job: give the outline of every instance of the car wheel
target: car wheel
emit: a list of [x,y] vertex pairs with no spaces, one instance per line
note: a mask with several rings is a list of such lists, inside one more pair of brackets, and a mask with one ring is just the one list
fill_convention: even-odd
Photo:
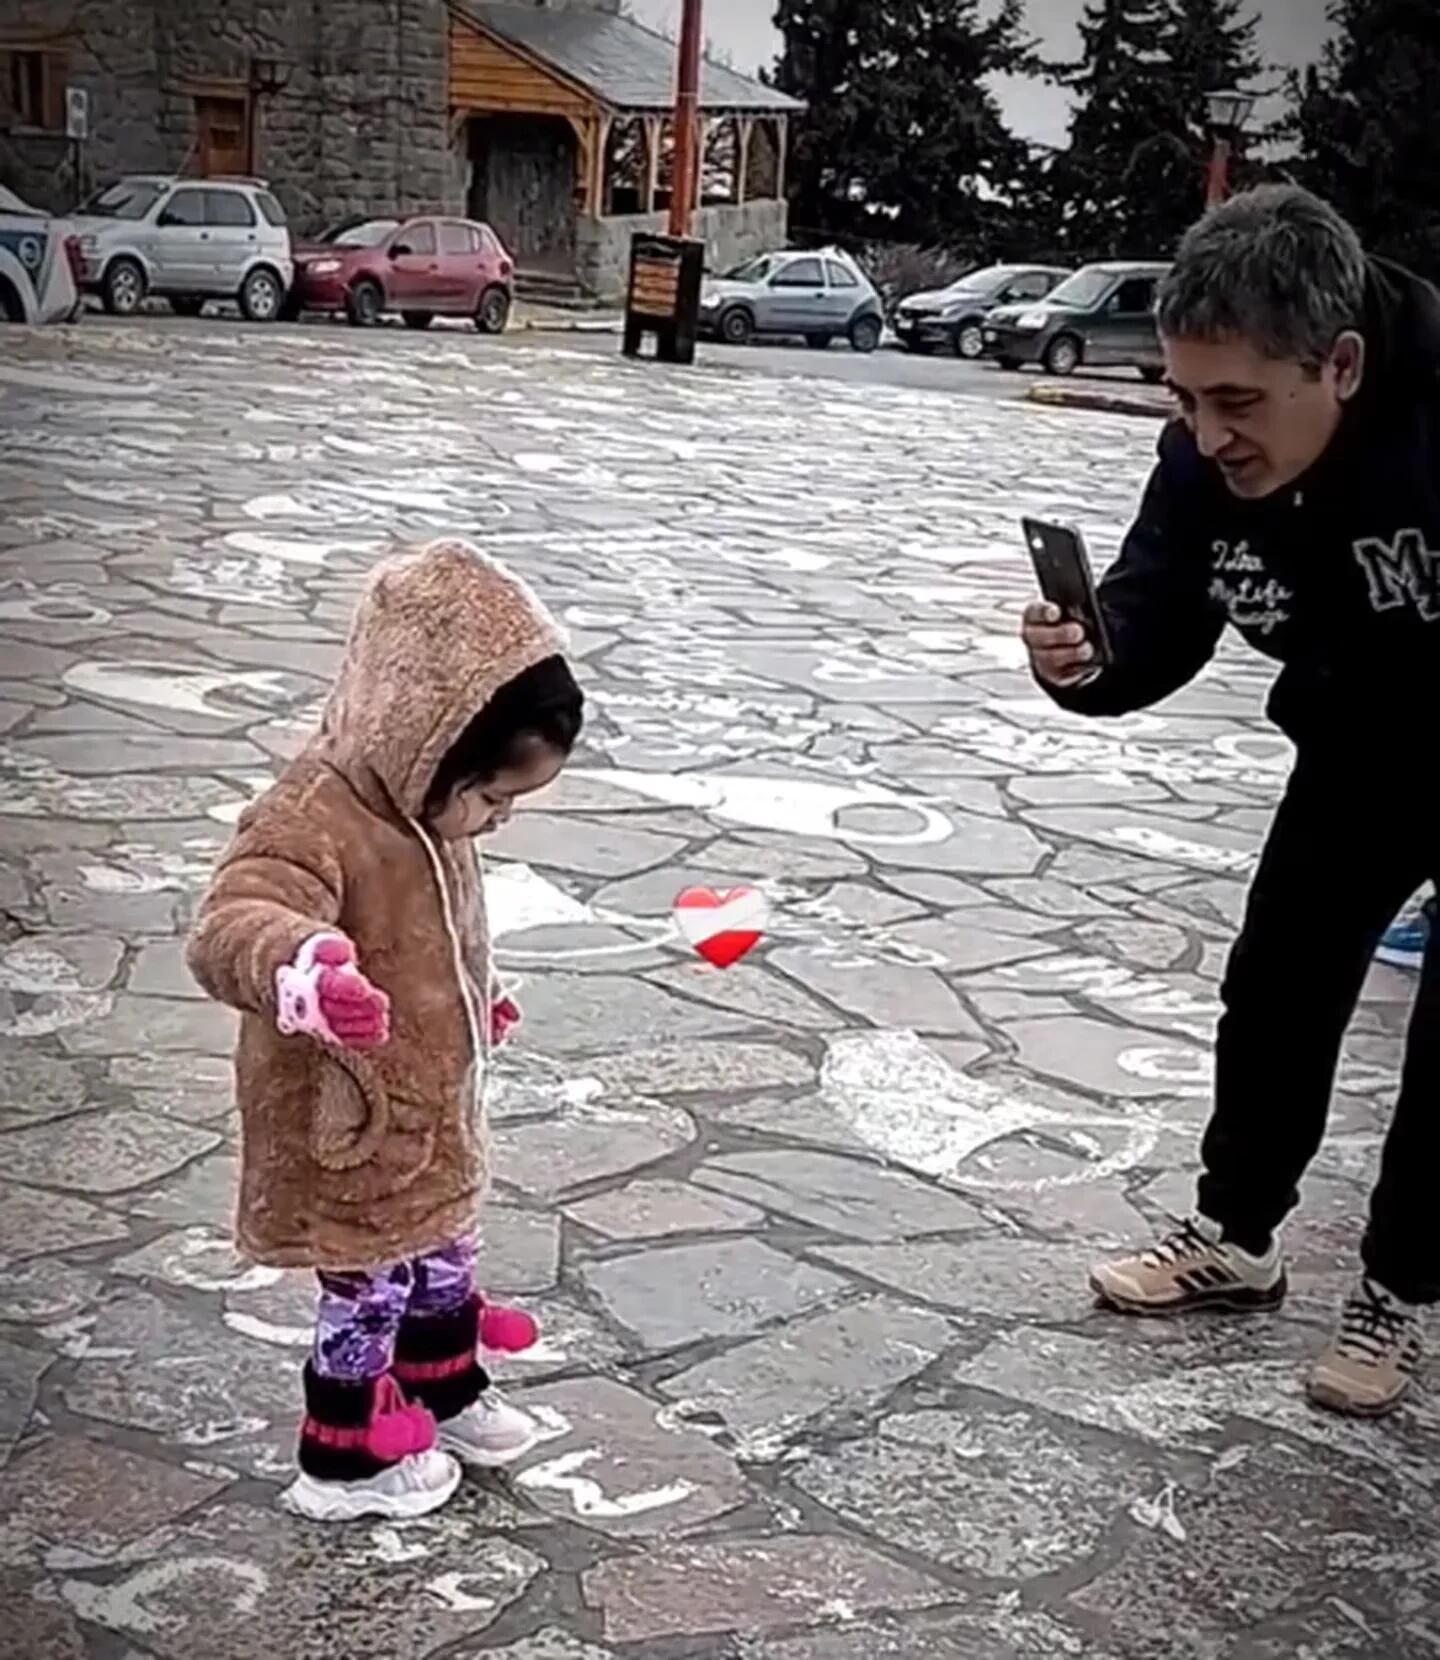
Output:
[[475,315],[476,328],[481,334],[502,335],[507,329],[512,307],[511,295],[503,288],[493,285],[482,294]]
[[850,343],[854,351],[864,354],[873,353],[880,345],[883,332],[881,322],[875,317],[862,317],[852,324],[849,331]]
[[179,295],[170,297],[169,303],[173,312],[183,317],[198,317],[202,312],[205,302],[202,297],[190,295]]
[[721,340],[730,346],[746,346],[754,336],[754,322],[750,313],[742,307],[733,307],[722,315],[717,331]]
[[1056,337],[1046,349],[1044,356],[1044,366],[1050,374],[1060,377],[1072,375],[1080,365],[1082,358],[1080,343],[1073,335],[1063,334]]
[[978,359],[983,355],[984,347],[983,327],[978,322],[969,322],[961,325],[956,330],[954,339],[956,355],[963,359],[973,361]]
[[270,323],[278,320],[285,298],[285,288],[278,275],[268,268],[258,267],[247,276],[239,293],[238,302],[243,317],[251,323]]
[[355,284],[346,296],[346,310],[351,324],[361,327],[372,327],[378,322],[384,306],[384,296],[378,285],[367,278]]
[[811,332],[806,335],[806,343],[809,348],[819,351],[828,351],[833,342],[833,335],[827,332]]
[[429,328],[434,319],[434,313],[429,311],[407,311],[402,314],[404,324],[411,329],[424,330]]
[[136,261],[126,258],[114,259],[106,270],[102,285],[102,299],[105,310],[111,315],[130,316],[138,310],[146,294],[146,280],[143,270]]

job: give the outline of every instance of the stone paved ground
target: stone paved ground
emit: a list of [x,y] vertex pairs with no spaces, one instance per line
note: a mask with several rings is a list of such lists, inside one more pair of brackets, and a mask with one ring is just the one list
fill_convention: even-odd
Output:
[[[1346,1281],[1398,1054],[1406,984],[1377,972],[1347,1052],[1333,1131],[1293,1231],[1297,1292],[1280,1318],[1155,1327],[1109,1320],[1087,1306],[1086,1262],[1186,1204],[1221,959],[1286,757],[1261,720],[1262,670],[1237,655],[1161,713],[1099,728],[1058,716],[1019,673],[1011,620],[1027,586],[1013,521],[1025,506],[1062,510],[1109,550],[1146,464],[1146,425],[801,379],[657,371],[551,347],[155,323],[7,336],[0,371],[1,538],[0,1335],[0,1649],[28,1660],[466,1656],[529,1660],[1405,1660],[1440,1654],[1440,1422],[1426,1397],[1385,1427],[1351,1427],[1307,1412],[1297,1382]],[[489,882],[501,949],[531,1018],[494,1094],[500,1187],[486,1223],[490,1287],[525,1296],[546,1321],[545,1347],[509,1373],[548,1439],[512,1480],[470,1486],[449,1513],[415,1526],[317,1530],[279,1515],[309,1309],[307,1283],[234,1262],[223,1229],[233,1171],[224,1014],[195,997],[178,941],[227,826],[313,716],[359,576],[391,537],[460,527],[523,568],[568,618],[596,705],[591,739],[573,772],[494,849]],[[762,880],[776,907],[767,948],[723,977],[676,949],[666,912],[684,882]]]

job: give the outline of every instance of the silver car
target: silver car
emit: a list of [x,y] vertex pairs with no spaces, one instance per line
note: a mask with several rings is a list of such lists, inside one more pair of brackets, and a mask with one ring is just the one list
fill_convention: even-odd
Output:
[[197,179],[141,175],[124,178],[91,197],[76,214],[83,283],[87,291],[98,293],[107,311],[117,315],[133,314],[148,294],[164,297],[181,315],[197,315],[208,299],[234,300],[249,321],[272,321],[279,315],[293,279],[291,240],[283,209],[263,181],[248,179]]
[[873,284],[851,257],[836,248],[817,251],[791,251],[760,255],[721,278],[708,281],[702,291],[699,333],[732,345],[744,345],[757,335],[801,337],[814,349],[827,349],[836,338],[845,338],[856,352],[873,352],[881,342],[884,324],[882,302]]
[[80,303],[75,276],[73,228],[67,221],[50,217],[31,207],[0,185],[0,321],[27,324],[69,321],[76,316]]

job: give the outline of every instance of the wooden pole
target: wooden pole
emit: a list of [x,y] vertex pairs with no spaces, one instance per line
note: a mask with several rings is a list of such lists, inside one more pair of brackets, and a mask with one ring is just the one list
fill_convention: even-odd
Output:
[[681,238],[689,236],[694,207],[699,160],[698,125],[702,36],[702,0],[684,0],[679,50],[675,115],[674,173],[669,220],[669,235]]

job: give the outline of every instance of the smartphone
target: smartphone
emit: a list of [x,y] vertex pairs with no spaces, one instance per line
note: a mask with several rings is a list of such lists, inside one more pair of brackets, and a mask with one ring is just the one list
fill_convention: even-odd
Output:
[[1113,654],[1088,555],[1081,534],[1072,527],[1025,517],[1021,524],[1043,598],[1058,607],[1066,620],[1081,622],[1094,651],[1097,669],[1111,665]]

